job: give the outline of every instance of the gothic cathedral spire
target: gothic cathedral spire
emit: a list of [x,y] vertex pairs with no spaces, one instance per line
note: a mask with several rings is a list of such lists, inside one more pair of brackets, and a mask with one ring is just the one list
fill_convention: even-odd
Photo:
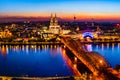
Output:
[[54,25],[58,25],[58,23],[56,14],[55,12],[54,22],[55,20]]
[[50,24],[51,26],[54,25],[58,25],[58,22],[56,14],[55,14],[54,18],[52,14],[51,14]]
[[53,15],[51,13],[50,25],[53,25],[53,21],[54,23],[53,19]]

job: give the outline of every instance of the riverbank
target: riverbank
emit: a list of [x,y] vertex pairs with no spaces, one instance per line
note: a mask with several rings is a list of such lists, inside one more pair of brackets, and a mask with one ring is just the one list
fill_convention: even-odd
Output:
[[120,41],[90,41],[92,42],[88,41],[81,41],[81,43],[120,43]]
[[0,42],[0,45],[50,45],[54,44],[57,45],[61,45],[63,43],[59,42]]
[[70,79],[74,80],[74,77],[70,76],[66,76],[56,77],[10,77],[4,76],[0,76],[0,80],[60,80],[64,79],[62,80],[67,79],[69,79],[72,80]]
[[[64,43],[60,42],[0,42],[0,45],[62,45]],[[93,42],[85,41],[81,41],[81,43],[96,43],[94,44],[103,43],[120,43],[120,41],[91,41]]]

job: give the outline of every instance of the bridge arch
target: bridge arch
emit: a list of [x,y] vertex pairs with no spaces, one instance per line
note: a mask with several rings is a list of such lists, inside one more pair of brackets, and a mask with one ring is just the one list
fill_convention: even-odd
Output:
[[93,39],[93,36],[92,32],[87,32],[83,33],[83,38],[85,38],[89,37]]

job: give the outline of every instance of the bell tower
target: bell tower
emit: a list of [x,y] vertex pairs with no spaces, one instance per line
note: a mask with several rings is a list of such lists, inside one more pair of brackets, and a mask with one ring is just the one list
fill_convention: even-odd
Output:
[[54,19],[53,20],[53,15],[51,14],[50,24],[52,27],[53,23]]
[[56,14],[55,13],[54,21],[54,25],[58,25],[58,22]]

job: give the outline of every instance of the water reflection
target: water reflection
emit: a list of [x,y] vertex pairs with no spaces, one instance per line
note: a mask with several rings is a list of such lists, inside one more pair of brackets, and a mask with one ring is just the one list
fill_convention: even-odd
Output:
[[[70,65],[65,63],[69,61],[63,57],[65,55],[62,55],[61,47],[58,45],[0,45],[0,76],[18,76],[26,76],[37,77],[41,77],[58,76],[70,76],[74,75],[74,73],[72,67],[68,66]],[[65,64],[67,65],[64,65]]]
[[107,49],[109,49],[109,43],[107,43]]
[[[0,47],[0,51],[2,54],[6,54],[9,53],[10,50],[16,51],[16,52],[20,50],[22,51],[26,51],[26,53],[29,53],[29,49],[33,50],[36,54],[37,49],[38,50],[42,50],[47,51],[48,48],[52,49],[51,50],[51,52],[56,53],[59,49],[58,50],[59,45],[53,45],[55,46],[51,45],[39,45],[41,46],[33,45],[1,45]],[[54,47],[55,50],[53,50]]]
[[4,44],[0,49],[1,55],[2,53],[3,58],[6,57],[8,51],[8,47],[5,48]]
[[[100,44],[91,44],[91,46],[87,44],[87,50],[90,51],[92,50],[93,51],[97,52],[103,56],[104,56],[105,60],[106,58],[107,60],[110,64],[113,68],[114,67],[118,64],[120,64],[120,58],[119,60],[120,56],[120,43],[100,43],[102,44],[98,43]],[[91,48],[92,48],[92,49],[91,50]]]
[[96,49],[98,50],[98,45],[96,45]]
[[114,43],[112,43],[112,51],[114,51]]
[[118,43],[118,52],[120,48],[120,43]]
[[91,52],[92,50],[92,45],[90,44],[85,44],[85,49],[86,47],[87,51]]
[[104,51],[104,44],[102,42],[102,51]]
[[30,53],[29,52],[28,48],[30,47],[27,45],[26,46],[26,54]]

